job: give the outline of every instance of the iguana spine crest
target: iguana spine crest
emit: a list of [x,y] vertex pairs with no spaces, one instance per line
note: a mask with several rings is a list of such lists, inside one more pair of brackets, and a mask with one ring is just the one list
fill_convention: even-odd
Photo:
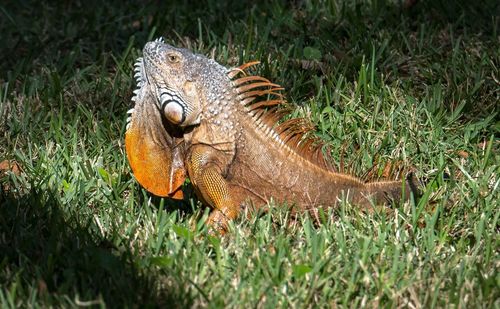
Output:
[[[268,79],[258,76],[252,75],[248,76],[246,70],[252,66],[261,63],[258,61],[252,61],[233,69],[228,72],[229,78],[234,78],[241,74],[245,76],[232,81],[233,86],[239,95],[240,103],[248,108],[248,113],[255,122],[256,127],[262,130],[265,135],[279,144],[283,149],[328,171],[335,172],[335,170],[330,163],[333,160],[329,154],[330,149],[326,147],[326,154],[322,151],[325,147],[325,143],[313,135],[315,128],[308,120],[301,118],[292,118],[280,123],[281,119],[289,114],[290,108],[278,108],[278,106],[286,106],[287,102],[285,101],[281,92],[284,88],[277,84],[271,83]],[[263,96],[267,96],[266,100],[255,102],[254,101]],[[266,89],[252,90],[256,88],[264,88]],[[354,180],[354,177],[348,177]]]

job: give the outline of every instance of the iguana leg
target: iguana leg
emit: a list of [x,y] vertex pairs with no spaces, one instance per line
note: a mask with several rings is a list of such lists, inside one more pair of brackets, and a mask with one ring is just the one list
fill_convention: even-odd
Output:
[[208,224],[216,231],[223,233],[227,227],[227,222],[237,217],[239,210],[239,206],[232,199],[228,184],[224,178],[220,167],[221,163],[216,157],[218,153],[214,153],[213,149],[206,149],[206,147],[194,148],[190,156],[190,160],[188,165],[189,175],[196,190],[203,200],[214,208],[208,219]]

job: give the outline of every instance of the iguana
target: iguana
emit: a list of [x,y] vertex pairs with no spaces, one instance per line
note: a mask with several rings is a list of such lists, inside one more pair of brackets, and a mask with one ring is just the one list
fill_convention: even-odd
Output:
[[402,196],[408,200],[411,181],[387,181],[366,183],[355,177],[335,171],[330,164],[331,158],[324,151],[324,144],[311,134],[311,126],[306,120],[299,118],[282,120],[287,110],[279,107],[286,103],[281,92],[283,88],[260,76],[247,75],[246,69],[258,62],[247,63],[235,68],[228,69],[213,60],[185,49],[171,47],[159,39],[145,44],[143,55],[135,64],[138,88],[133,99],[135,105],[130,114],[125,135],[127,156],[135,176],[141,185],[154,194],[176,198],[183,198],[179,189],[187,176],[201,201],[212,208],[208,223],[217,231],[225,231],[228,221],[236,218],[243,207],[250,205],[259,207],[267,204],[272,199],[278,203],[285,203],[303,211],[314,211],[321,207],[333,206],[343,199],[363,207],[387,203],[391,200],[400,201]]

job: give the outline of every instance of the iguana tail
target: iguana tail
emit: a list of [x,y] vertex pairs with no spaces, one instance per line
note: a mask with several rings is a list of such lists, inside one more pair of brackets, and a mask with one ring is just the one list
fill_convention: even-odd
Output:
[[412,195],[416,202],[418,200],[421,194],[420,189],[418,182],[413,173],[410,173],[405,180],[389,181],[383,181],[367,183],[367,187],[370,198],[375,205],[387,204],[391,202],[408,201],[410,200]]

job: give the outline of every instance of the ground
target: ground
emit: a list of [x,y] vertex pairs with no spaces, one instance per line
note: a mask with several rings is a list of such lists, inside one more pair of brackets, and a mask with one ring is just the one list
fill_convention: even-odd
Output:
[[[51,4],[38,1],[10,1],[0,4],[0,268],[0,307],[148,306],[237,307],[499,307],[499,161],[500,41],[499,28],[500,4],[495,1],[412,1],[411,5],[389,0],[355,1],[272,1],[237,3],[215,1],[193,2],[149,1],[62,1]],[[324,224],[316,225],[305,215],[292,225],[285,205],[273,205],[271,213],[237,219],[226,238],[209,237],[203,223],[207,213],[187,187],[186,199],[178,203],[150,196],[134,180],[126,159],[123,140],[127,110],[132,106],[133,64],[147,41],[162,35],[168,43],[209,55],[228,67],[257,59],[263,62],[254,72],[283,85],[295,114],[309,118],[317,127],[317,134],[330,146],[335,162],[358,176],[385,177],[387,161],[411,169],[425,185],[422,200],[367,214],[347,204],[324,214]]]

